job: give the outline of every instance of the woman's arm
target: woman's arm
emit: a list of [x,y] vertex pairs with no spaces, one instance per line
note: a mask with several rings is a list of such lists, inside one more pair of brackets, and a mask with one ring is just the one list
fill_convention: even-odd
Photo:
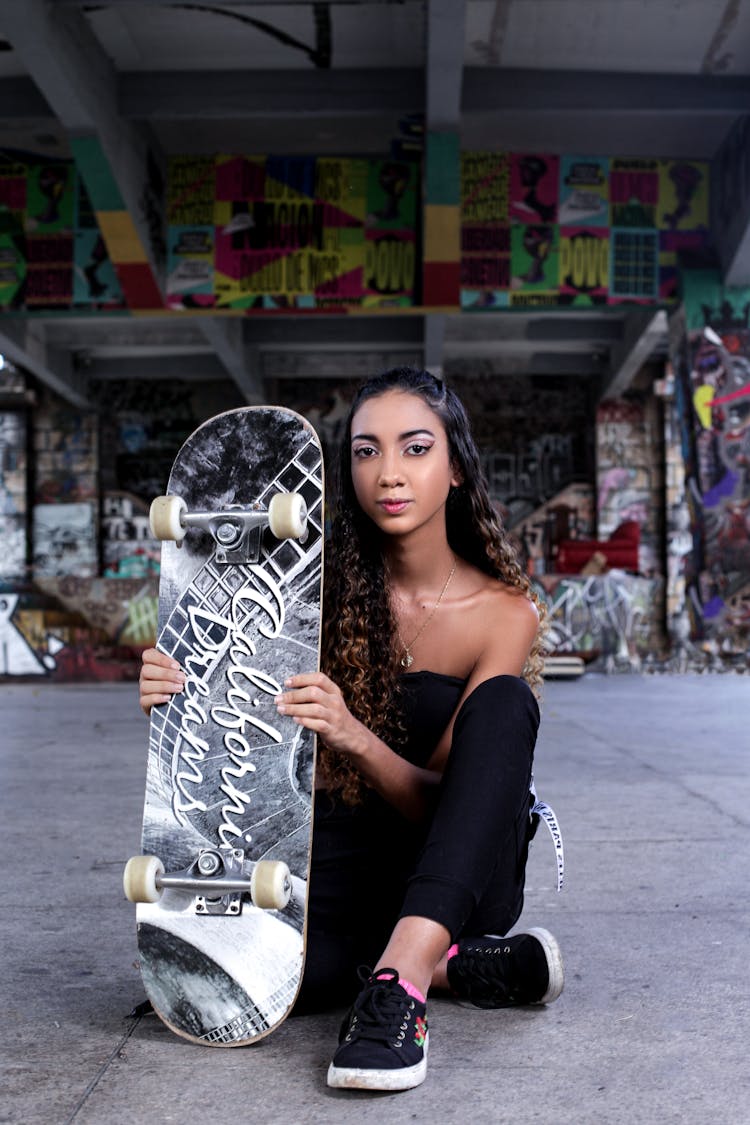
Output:
[[344,755],[352,761],[368,784],[409,820],[420,823],[430,813],[441,771],[420,768],[403,759],[350,713],[337,686],[323,672],[292,676],[285,684],[286,691],[276,699],[279,714],[289,715],[294,721],[319,735],[331,749]]

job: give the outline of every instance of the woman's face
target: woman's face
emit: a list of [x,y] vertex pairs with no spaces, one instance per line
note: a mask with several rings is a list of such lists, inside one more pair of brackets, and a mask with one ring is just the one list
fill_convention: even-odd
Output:
[[421,396],[398,390],[391,390],[363,402],[352,419],[351,436],[351,471],[355,495],[363,511],[386,534],[402,535],[431,524],[439,518],[444,528],[444,510],[450,487],[461,482],[452,464],[447,437],[442,421]]

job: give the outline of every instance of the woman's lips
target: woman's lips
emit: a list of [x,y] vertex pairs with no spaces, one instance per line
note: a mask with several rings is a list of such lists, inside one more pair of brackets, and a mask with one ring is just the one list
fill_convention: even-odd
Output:
[[405,500],[390,500],[386,499],[378,501],[378,505],[386,512],[389,514],[397,514],[405,510],[411,501]]

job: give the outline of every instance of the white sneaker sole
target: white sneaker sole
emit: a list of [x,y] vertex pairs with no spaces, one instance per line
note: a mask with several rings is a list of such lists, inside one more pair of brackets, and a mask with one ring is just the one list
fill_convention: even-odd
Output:
[[544,950],[548,966],[549,980],[548,987],[544,995],[537,1003],[542,1004],[550,1003],[557,999],[563,991],[564,983],[564,968],[562,955],[560,947],[554,936],[544,928],[538,927],[533,927],[523,932],[534,936],[540,943]]
[[429,1032],[425,1035],[424,1054],[422,1060],[414,1066],[396,1069],[353,1068],[337,1067],[331,1062],[327,1075],[327,1086],[336,1088],[393,1091],[409,1090],[419,1085],[425,1080],[427,1067],[427,1057],[429,1036]]

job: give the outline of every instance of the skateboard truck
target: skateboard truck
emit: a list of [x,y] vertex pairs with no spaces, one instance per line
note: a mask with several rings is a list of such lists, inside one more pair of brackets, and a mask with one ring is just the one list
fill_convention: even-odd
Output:
[[205,849],[199,853],[198,857],[191,866],[192,872],[203,880],[210,881],[211,896],[204,894],[196,895],[195,902],[196,913],[233,915],[241,913],[241,891],[229,889],[232,885],[232,874],[243,876],[242,867],[244,853],[240,850],[221,850]]
[[244,873],[244,853],[241,849],[221,848],[200,849],[197,856],[187,868],[167,873],[157,856],[135,856],[130,859],[125,868],[123,882],[126,897],[132,902],[157,903],[165,890],[183,891],[193,895],[196,914],[239,915],[242,910],[242,894],[249,894],[254,905],[262,909],[282,910],[288,905],[292,889],[291,877],[287,865],[281,861],[263,860],[256,862],[250,875]]
[[234,504],[217,511],[188,511],[185,501],[179,496],[166,495],[155,498],[150,507],[150,522],[152,533],[157,540],[172,541],[181,546],[188,529],[193,528],[210,534],[216,545],[215,558],[218,563],[246,565],[259,562],[262,533],[267,525],[277,539],[294,538],[304,542],[307,535],[307,506],[301,494],[294,492],[279,492],[272,497],[267,510],[256,504],[251,509]]

